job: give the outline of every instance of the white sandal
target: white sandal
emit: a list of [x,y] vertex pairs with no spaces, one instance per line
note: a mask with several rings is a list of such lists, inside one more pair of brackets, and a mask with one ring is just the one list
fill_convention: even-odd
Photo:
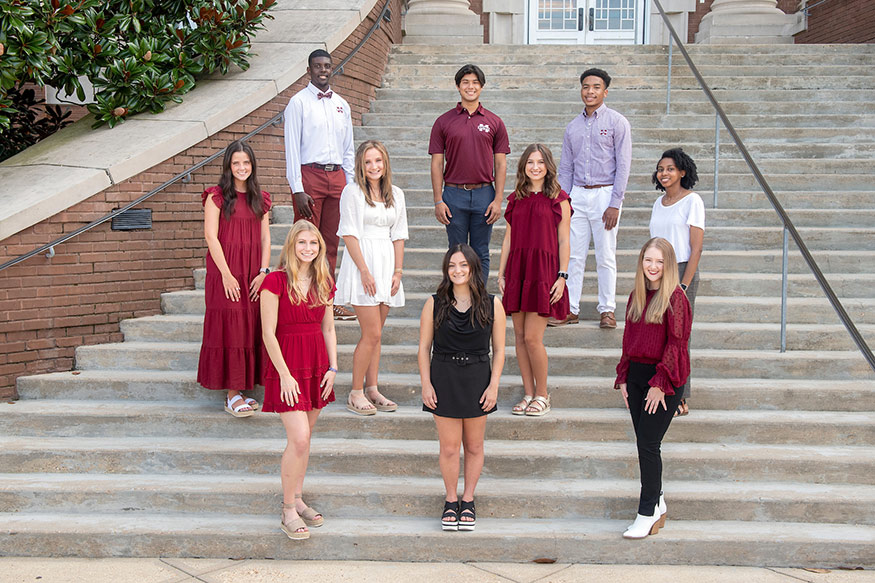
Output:
[[237,418],[243,418],[252,416],[255,412],[251,406],[247,404],[242,396],[238,394],[232,398],[226,398],[224,410],[228,413]]
[[526,415],[526,410],[533,399],[533,397],[528,395],[524,395],[523,399],[512,408],[511,413],[514,415]]
[[537,416],[535,417],[543,416],[551,411],[549,394],[547,397],[535,396],[524,412],[526,416]]

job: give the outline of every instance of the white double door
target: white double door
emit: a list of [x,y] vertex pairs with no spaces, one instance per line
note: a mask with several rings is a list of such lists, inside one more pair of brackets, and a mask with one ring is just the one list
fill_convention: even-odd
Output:
[[527,5],[529,40],[529,44],[641,44],[644,18],[645,0],[529,0]]

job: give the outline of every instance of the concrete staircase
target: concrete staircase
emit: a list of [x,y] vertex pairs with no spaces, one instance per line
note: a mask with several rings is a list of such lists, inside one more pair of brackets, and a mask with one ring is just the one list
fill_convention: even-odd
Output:
[[[672,116],[664,115],[666,55],[662,47],[395,47],[378,100],[355,135],[388,143],[397,183],[406,190],[412,229],[404,266],[408,305],[391,313],[384,335],[381,389],[402,405],[398,412],[365,419],[344,411],[349,374],[339,375],[339,399],[319,417],[306,488],[309,501],[328,517],[307,543],[291,543],[279,531],[279,457],[285,438],[276,415],[234,420],[221,411],[220,396],[197,387],[195,372],[203,316],[202,269],[195,290],[164,294],[162,315],[125,321],[123,343],[78,348],[75,371],[18,379],[21,402],[3,407],[0,432],[0,554],[26,555],[238,557],[528,561],[542,556],[573,562],[875,567],[875,379],[796,252],[791,256],[788,353],[779,353],[781,228],[724,131],[721,145],[719,209],[707,209],[706,247],[692,340],[694,385],[691,416],[674,421],[663,448],[669,521],[659,535],[634,543],[619,536],[635,514],[638,470],[629,417],[611,386],[622,333],[597,329],[594,277],[588,277],[581,300],[584,323],[547,332],[553,412],[541,420],[512,417],[508,410],[522,393],[511,341],[498,412],[488,422],[487,463],[477,496],[480,523],[474,533],[441,533],[437,523],[442,497],[434,423],[420,408],[415,356],[421,303],[435,287],[446,237],[432,217],[426,140],[432,121],[457,100],[451,77],[461,62],[477,62],[488,74],[483,103],[505,119],[512,141],[511,170],[526,143],[543,140],[558,154],[564,124],[580,110],[576,76],[587,65],[603,66],[615,76],[608,103],[628,116],[633,128],[633,173],[619,234],[618,316],[622,316],[637,250],[644,240],[654,193],[648,179],[663,148],[682,144],[701,169],[699,191],[711,207],[714,115],[685,66],[673,68]],[[869,342],[875,341],[875,203],[875,77],[871,69],[875,46],[693,46],[690,50]],[[338,333],[341,371],[350,371],[358,324],[340,323]],[[276,208],[272,240],[281,244],[291,222],[290,208]],[[492,244],[496,266],[503,228],[497,226]]]

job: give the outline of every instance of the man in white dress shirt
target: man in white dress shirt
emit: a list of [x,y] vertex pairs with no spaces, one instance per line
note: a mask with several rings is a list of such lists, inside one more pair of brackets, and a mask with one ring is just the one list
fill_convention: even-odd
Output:
[[[354,145],[350,106],[347,101],[330,89],[329,82],[333,67],[331,57],[327,51],[319,49],[309,55],[307,72],[310,76],[310,84],[292,97],[284,113],[284,136],[287,177],[292,193],[296,221],[303,218],[315,223],[325,241],[327,256],[332,276],[334,275],[339,239],[337,234],[340,213],[339,206],[341,193],[346,184],[354,182]],[[335,306],[334,312],[336,319],[354,319],[354,313],[342,306]]]

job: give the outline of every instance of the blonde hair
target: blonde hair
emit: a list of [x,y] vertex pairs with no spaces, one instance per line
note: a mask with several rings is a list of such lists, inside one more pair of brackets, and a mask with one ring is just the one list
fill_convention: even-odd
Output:
[[375,149],[380,153],[383,159],[384,169],[383,175],[380,179],[380,189],[383,200],[387,208],[394,206],[394,200],[392,186],[392,175],[388,152],[384,145],[380,142],[375,140],[369,140],[362,143],[356,151],[354,173],[356,183],[364,194],[365,202],[371,207],[376,206],[371,196],[370,190],[365,171],[364,157],[368,150]]
[[670,242],[664,238],[654,237],[647,241],[642,248],[639,254],[634,283],[634,288],[627,316],[632,322],[640,321],[647,299],[646,278],[644,272],[643,262],[646,252],[651,248],[655,248],[662,252],[663,259],[663,273],[659,287],[646,311],[645,318],[645,323],[656,324],[662,323],[665,312],[671,309],[671,297],[679,284],[679,274],[675,252]]
[[540,152],[543,157],[546,169],[543,189],[545,196],[549,199],[554,200],[558,197],[561,190],[558,180],[557,168],[550,149],[546,145],[539,143],[533,143],[526,148],[519,159],[517,170],[515,190],[515,198],[527,198],[531,193],[531,182],[525,171],[527,162],[532,153],[536,151]]
[[[312,299],[311,307],[331,304],[330,295],[333,283],[329,270],[324,239],[315,225],[306,219],[300,219],[294,223],[285,240],[279,259],[277,270],[285,271],[287,278],[288,297],[292,304],[300,304],[308,299]],[[299,280],[302,269],[302,264],[295,253],[295,246],[298,236],[304,232],[312,232],[318,240],[319,248],[317,255],[307,268],[311,279],[310,288],[303,288]]]

